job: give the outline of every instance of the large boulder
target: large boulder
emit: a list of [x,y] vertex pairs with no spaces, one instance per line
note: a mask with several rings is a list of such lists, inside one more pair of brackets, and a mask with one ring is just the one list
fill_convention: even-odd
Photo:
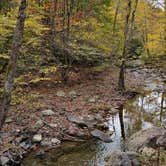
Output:
[[149,129],[143,130],[142,130],[136,133],[130,138],[128,142],[128,146],[129,150],[133,151],[140,152],[144,151],[145,153],[145,148],[149,154],[149,151],[153,152],[152,151],[152,149],[156,149],[159,145],[156,144],[160,144],[156,141],[160,138],[161,140],[157,141],[161,144],[162,141],[161,137],[165,132],[166,130],[162,128],[154,127]]

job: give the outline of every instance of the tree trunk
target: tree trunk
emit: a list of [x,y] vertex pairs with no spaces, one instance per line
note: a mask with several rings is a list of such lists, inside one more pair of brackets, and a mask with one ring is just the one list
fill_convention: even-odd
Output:
[[124,31],[124,42],[123,47],[122,58],[120,67],[119,80],[119,89],[123,94],[125,91],[125,65],[127,52],[128,40],[129,34],[128,36],[129,30],[129,22],[131,11],[131,0],[128,0],[127,4],[126,13],[127,11],[126,16]]
[[166,56],[166,0],[164,2],[164,15],[165,13],[164,21],[165,19],[164,24],[165,22],[164,29],[164,44],[165,42],[164,47],[164,56]]
[[17,61],[19,53],[19,50],[21,46],[22,42],[24,27],[25,17],[26,17],[25,13],[27,5],[27,1],[25,0],[21,0],[20,6],[19,9],[17,21],[16,26],[14,33],[13,46],[10,55],[9,63],[7,73],[7,77],[4,88],[2,103],[2,106],[0,114],[0,129],[1,129],[5,121],[5,119],[9,109],[11,101],[11,96],[14,80],[16,74],[17,66]]
[[145,34],[144,38],[145,38],[144,42],[145,48],[147,50],[145,50],[148,57],[150,56],[150,51],[148,47],[148,41],[149,43],[148,34],[147,21],[147,15],[145,7],[144,8],[144,16],[145,14],[144,19],[144,27],[145,25],[144,29],[144,33],[145,31],[144,36]]
[[[124,44],[122,58],[122,62],[120,67],[119,82],[119,88],[122,93],[126,92],[125,91],[125,66],[127,58],[128,52],[130,46],[131,40],[133,36],[134,27],[135,19],[136,12],[138,4],[138,0],[135,0],[134,3],[134,7],[132,13],[131,12],[131,0],[128,0],[128,4],[126,18],[125,28],[124,35]],[[131,14],[131,18],[130,20],[130,16]]]
[[121,0],[118,0],[115,12],[113,24],[112,35],[112,45],[111,52],[111,56],[115,56],[117,48],[117,46],[115,44],[115,34],[117,21],[117,17],[119,12],[119,8],[120,6]]

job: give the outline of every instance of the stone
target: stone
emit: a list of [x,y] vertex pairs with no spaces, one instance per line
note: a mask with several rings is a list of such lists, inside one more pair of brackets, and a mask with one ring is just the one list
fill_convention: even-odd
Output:
[[106,166],[141,166],[141,165],[137,158],[139,156],[135,153],[130,151],[131,152],[122,152],[119,150],[115,150],[117,151],[112,152],[111,156],[107,157],[107,162]]
[[11,136],[12,135],[8,132],[3,132],[5,133],[0,133],[0,137],[4,139],[5,139]]
[[137,159],[133,159],[132,162],[132,166],[141,166],[140,160],[139,162]]
[[70,137],[71,136],[82,138],[86,138],[89,136],[85,135],[86,134],[79,129],[80,128],[74,127],[70,126],[72,127],[68,127],[70,128],[66,131],[66,135],[67,133]]
[[118,165],[123,166],[132,166],[132,161],[127,158],[129,157],[122,159],[119,163]]
[[157,140],[157,142],[156,142],[158,146],[165,148],[166,148],[166,132],[164,132]]
[[34,134],[32,141],[36,143],[40,143],[42,140],[42,135],[40,134],[36,134],[35,136]]
[[88,102],[91,103],[95,103],[96,102],[96,98],[92,97],[88,99]]
[[53,145],[57,145],[61,143],[61,141],[56,138],[52,138],[51,141],[51,142]]
[[78,95],[76,91],[70,91],[69,93],[69,97],[73,99],[77,97]]
[[155,155],[156,152],[155,149],[148,147],[145,146],[142,150],[142,152],[141,153],[147,156],[150,156]]
[[82,118],[82,117],[70,114],[68,115],[67,116],[67,117],[69,121],[77,124],[81,126],[85,126],[89,128],[90,128],[94,127],[97,123],[97,121],[96,120],[89,117],[87,118]]
[[0,158],[0,165],[4,166],[7,165],[7,164],[10,160],[8,157],[2,156]]
[[154,128],[145,129],[147,130],[142,130],[138,132],[131,136],[131,137],[128,141],[128,147],[130,151],[140,152],[146,147],[151,148],[155,148],[157,145],[157,138],[159,138],[162,134],[164,130],[164,129],[157,127],[152,127]]
[[28,150],[30,147],[31,149],[32,143],[29,141],[24,141],[26,142],[22,142],[20,145],[23,149]]
[[56,114],[51,110],[50,109],[42,111],[42,115],[45,116],[50,116]]
[[107,143],[113,142],[112,141],[112,140],[110,136],[110,134],[105,133],[97,129],[96,129],[92,131],[91,130],[91,134],[92,136],[97,138]]
[[42,120],[38,120],[35,124],[34,127],[38,129],[42,128],[44,126],[44,122]]
[[55,94],[59,97],[66,97],[66,95],[64,91],[61,90],[59,91]]
[[37,154],[35,155],[41,159],[43,159],[45,156],[45,152],[44,151],[40,151],[36,153]]
[[7,119],[6,117],[5,123],[9,123],[13,122],[13,119],[9,117]]
[[50,123],[47,125],[53,128],[56,128],[57,126],[58,125],[54,123]]
[[68,115],[67,116],[68,120],[71,122],[78,124],[83,124],[84,123],[83,118],[75,115],[70,114]]
[[41,141],[41,145],[44,146],[51,146],[51,141],[49,139],[45,139]]

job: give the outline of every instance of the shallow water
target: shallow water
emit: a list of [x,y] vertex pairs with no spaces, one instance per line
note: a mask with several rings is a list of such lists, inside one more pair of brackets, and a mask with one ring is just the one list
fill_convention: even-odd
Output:
[[36,157],[35,153],[33,153],[27,157],[24,161],[22,165],[29,166],[89,166],[104,166],[105,162],[104,158],[108,156],[111,152],[118,149],[125,151],[126,147],[125,142],[129,136],[138,131],[142,129],[146,129],[155,126],[161,126],[162,124],[166,124],[166,86],[163,80],[157,78],[149,79],[146,80],[144,88],[141,89],[141,94],[136,96],[135,98],[127,102],[124,106],[120,108],[119,113],[109,116],[106,123],[109,127],[109,131],[110,130],[115,132],[112,136],[113,143],[106,143],[99,141],[92,141],[84,144],[68,143],[63,145],[57,158],[57,150],[53,150],[47,153],[43,159],[40,159]]

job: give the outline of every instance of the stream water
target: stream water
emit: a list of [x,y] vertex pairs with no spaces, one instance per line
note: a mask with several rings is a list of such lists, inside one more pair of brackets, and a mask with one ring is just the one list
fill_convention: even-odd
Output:
[[22,165],[27,166],[87,166],[105,166],[105,158],[113,151],[118,149],[123,151],[127,148],[125,143],[128,137],[134,133],[142,129],[146,129],[155,126],[159,126],[166,123],[166,85],[164,79],[158,78],[154,76],[150,78],[145,81],[145,86],[141,90],[141,94],[138,95],[133,99],[127,102],[124,106],[119,109],[119,113],[112,115],[108,117],[107,125],[109,126],[109,130],[114,131],[112,137],[113,143],[106,143],[99,141],[91,141],[87,143],[77,144],[79,143],[67,143],[63,144],[58,154],[56,150],[49,151],[42,159],[36,157],[35,153],[33,153],[24,160]]

